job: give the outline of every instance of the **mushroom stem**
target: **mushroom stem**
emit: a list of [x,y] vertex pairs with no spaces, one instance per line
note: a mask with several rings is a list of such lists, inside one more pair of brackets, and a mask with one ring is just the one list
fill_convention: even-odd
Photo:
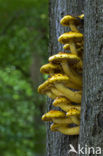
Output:
[[73,122],[70,117],[68,118],[54,118],[51,120],[55,123],[60,124],[72,124]]
[[69,25],[72,31],[76,32],[80,32],[79,31],[75,25],[74,23],[70,23]]
[[[70,41],[69,45],[70,43],[70,47],[71,53],[76,54],[78,57],[78,54],[75,43],[72,41]],[[77,64],[80,64],[80,66],[83,66],[83,63],[81,59],[80,62]]]
[[72,121],[74,123],[78,125],[80,125],[80,121],[77,116],[70,116],[70,118]]
[[46,92],[46,94],[49,98],[54,99],[56,98],[56,94],[55,96],[52,92]]
[[[77,89],[81,89],[82,85],[82,77],[80,76],[75,72],[75,73],[71,71],[71,70],[68,64],[67,65],[67,61],[61,63],[62,65],[62,67],[65,73],[69,76],[71,81],[73,82],[78,86]],[[75,74],[75,75],[74,76],[74,74]]]
[[72,41],[69,42],[70,46],[71,53],[76,54],[77,56],[77,51],[75,43]]
[[66,127],[58,127],[57,130],[58,131],[66,135],[78,135],[80,130],[80,126],[77,126],[75,127],[70,128]]
[[63,84],[59,83],[55,83],[56,88],[61,92],[63,93],[65,97],[66,97],[71,101],[77,103],[81,103],[81,91],[73,91],[68,88],[66,88]]
[[59,104],[53,106],[58,107],[60,107],[63,111],[67,112],[71,109],[74,109],[81,110],[81,109],[80,105],[75,105],[64,103],[57,103]]
[[63,96],[63,95],[60,91],[55,88],[51,88],[51,92],[57,97],[59,96]]

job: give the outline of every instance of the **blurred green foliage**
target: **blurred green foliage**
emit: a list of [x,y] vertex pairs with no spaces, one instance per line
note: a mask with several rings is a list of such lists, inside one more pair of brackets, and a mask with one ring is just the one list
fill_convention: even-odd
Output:
[[45,98],[37,93],[37,87],[46,76],[42,77],[39,73],[39,68],[42,64],[46,63],[48,54],[47,52],[48,40],[48,0],[41,0],[43,1],[33,0],[0,0],[0,156],[41,156],[45,155],[45,128],[40,118],[42,113],[44,112],[45,106]]

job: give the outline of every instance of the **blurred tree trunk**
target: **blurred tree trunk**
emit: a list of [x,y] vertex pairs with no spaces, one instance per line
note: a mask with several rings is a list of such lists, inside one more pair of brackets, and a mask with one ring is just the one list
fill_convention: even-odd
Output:
[[[81,124],[80,134],[80,138],[79,141],[81,145],[81,147],[85,147],[85,145],[96,148],[97,147],[101,147],[103,150],[103,0],[86,0],[85,3],[85,32],[84,30],[85,38],[85,42],[84,61],[84,76],[83,85],[84,91],[83,89],[82,105]],[[96,154],[93,155],[92,150],[90,156],[96,156]],[[81,156],[83,155],[82,153]]]
[[[83,13],[83,4],[84,0],[49,0],[49,15],[50,21],[49,30],[49,40],[50,38],[49,45],[49,56],[59,52],[59,51],[63,51],[62,47],[64,47],[58,41],[58,37],[63,33],[69,31],[69,29],[64,27],[60,25],[60,19],[65,15],[69,14],[77,16],[78,15],[82,13]],[[66,135],[61,134],[57,132],[51,132],[49,128],[50,126],[49,122],[47,125],[47,156],[68,156],[69,144],[71,144],[75,147],[77,147],[78,137],[76,136],[70,136],[70,137]],[[47,103],[48,107],[48,110],[52,109],[52,102],[49,98]],[[70,153],[70,156],[74,156],[75,155],[74,153]]]

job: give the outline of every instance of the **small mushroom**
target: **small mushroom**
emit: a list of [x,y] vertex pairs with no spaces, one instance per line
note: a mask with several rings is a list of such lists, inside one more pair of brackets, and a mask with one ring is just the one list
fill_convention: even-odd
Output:
[[83,39],[83,34],[82,33],[74,32],[67,32],[63,34],[58,38],[58,41],[63,44],[70,44],[70,49],[72,53],[77,55],[78,53],[77,54],[76,44],[77,42],[81,42]]
[[66,114],[64,112],[56,110],[50,110],[50,111],[46,113],[42,116],[42,120],[45,121],[51,121],[55,123],[62,124],[62,125],[65,124],[71,124],[72,122],[70,118],[66,117]]
[[57,131],[57,128],[62,127],[67,127],[69,125],[67,124],[63,124],[59,123],[61,124],[56,123],[52,123],[50,127],[51,131]]
[[44,65],[40,68],[40,72],[45,74],[49,74],[51,76],[56,73],[63,73],[61,66],[56,64],[49,63]]
[[65,125],[65,126],[53,123],[50,128],[52,131],[58,131],[66,135],[79,135],[80,127],[80,126],[71,127],[67,125]]
[[59,90],[63,95],[64,96],[70,100],[71,101],[77,103],[81,103],[81,93],[83,92],[79,91],[73,91],[70,89],[66,87],[69,82],[69,80],[68,76],[60,74],[55,74],[55,75],[48,79],[48,80],[51,85],[56,85],[54,86],[58,89],[56,90]]
[[[81,46],[78,44],[76,44],[76,45],[78,56],[82,53],[83,53],[83,46],[81,44]],[[65,44],[63,47],[64,50],[69,50],[70,52],[70,44]]]
[[[82,33],[74,32],[67,32],[63,34],[59,37],[58,41],[61,43],[66,44],[68,44],[66,43],[70,44],[70,47],[71,53],[78,55],[77,49],[76,46],[76,42],[81,42],[83,39],[83,34]],[[81,59],[79,63],[78,63],[81,68],[83,65],[82,61]]]
[[66,116],[71,118],[72,121],[77,123],[79,126],[80,122],[80,110],[75,109],[77,108],[73,108],[69,110],[66,114]]
[[79,105],[72,105],[71,103],[67,98],[63,97],[58,97],[53,101],[53,105],[56,107],[60,107],[63,111],[68,112],[69,110],[74,108],[80,111],[81,110],[81,106]]
[[70,79],[70,81],[76,84],[75,86],[77,89],[81,89],[82,85],[82,76],[80,75],[76,72],[74,72],[76,71],[72,69],[72,65],[73,65],[79,62],[80,60],[80,59],[77,55],[69,53],[61,52],[59,52],[59,53],[50,57],[49,58],[49,62],[58,63],[60,63],[61,64],[64,71],[66,75],[68,75]]
[[80,14],[82,15],[78,16],[78,18],[83,19],[84,19],[84,14]]
[[56,89],[54,85],[49,82],[51,81],[46,80],[45,82],[41,84],[38,88],[38,92],[41,94],[45,94],[49,97],[53,99],[54,99],[58,96],[62,96],[63,95],[60,91]]
[[76,18],[70,15],[67,15],[63,17],[60,22],[63,26],[69,26],[70,27],[72,31],[76,32],[80,32],[79,31],[77,28],[77,27],[80,23],[80,21]]
[[[76,46],[77,48],[78,58],[79,56],[82,61],[83,58],[83,47],[82,46],[80,47],[81,46]],[[69,44],[65,44],[63,47],[64,50],[69,50],[70,52],[70,45]],[[77,62],[77,64],[78,64],[78,63]],[[79,64],[80,64],[80,63],[79,62]]]

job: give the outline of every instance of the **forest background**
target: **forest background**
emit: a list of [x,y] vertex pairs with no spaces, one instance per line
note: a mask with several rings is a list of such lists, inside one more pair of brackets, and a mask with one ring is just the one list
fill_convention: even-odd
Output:
[[45,103],[46,99],[45,96],[39,95],[37,92],[37,86],[46,79],[47,76],[40,74],[39,69],[41,65],[47,63],[48,51],[48,0],[40,0],[42,1],[34,0],[0,0],[0,156],[45,156],[45,126],[41,120],[41,116],[45,110]]

